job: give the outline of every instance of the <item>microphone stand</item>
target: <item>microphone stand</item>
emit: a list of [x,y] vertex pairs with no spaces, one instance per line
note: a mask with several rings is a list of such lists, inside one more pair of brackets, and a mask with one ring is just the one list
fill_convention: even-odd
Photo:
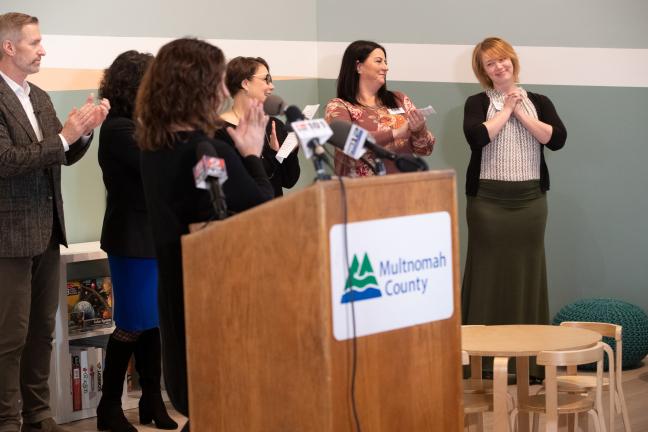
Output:
[[228,214],[227,205],[224,194],[223,192],[218,178],[213,178],[211,185],[210,192],[212,200],[212,204],[215,215],[215,220],[222,220],[226,219]]
[[386,168],[381,158],[376,158],[375,161],[375,174],[379,176],[383,176],[386,175]]
[[402,172],[428,171],[429,168],[426,161],[416,155],[398,155],[394,160],[396,167]]
[[386,175],[386,169],[384,163],[380,157],[377,157],[374,159],[375,163],[373,163],[365,156],[363,156],[358,159],[365,163],[372,171],[376,176],[382,176]]
[[331,179],[331,175],[327,173],[325,169],[324,164],[328,164],[328,159],[322,147],[317,138],[313,138],[308,142],[307,146],[313,150],[313,162],[316,174],[316,181],[329,180]]

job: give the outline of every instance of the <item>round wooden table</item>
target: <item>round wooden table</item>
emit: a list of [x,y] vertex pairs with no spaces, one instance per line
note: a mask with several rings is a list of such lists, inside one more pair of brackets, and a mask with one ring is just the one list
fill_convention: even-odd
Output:
[[[491,326],[462,326],[462,350],[466,351],[471,357],[472,375],[476,380],[481,380],[481,356],[494,356],[493,370],[494,424],[494,431],[509,431],[508,414],[506,396],[508,375],[508,362],[511,357],[516,357],[516,368],[518,401],[526,401],[529,394],[529,386],[528,373],[529,357],[534,357],[541,351],[556,351],[575,350],[591,347],[603,338],[600,334],[593,331],[572,327],[544,325],[495,325]],[[527,432],[529,427],[528,414],[520,412],[519,431]]]

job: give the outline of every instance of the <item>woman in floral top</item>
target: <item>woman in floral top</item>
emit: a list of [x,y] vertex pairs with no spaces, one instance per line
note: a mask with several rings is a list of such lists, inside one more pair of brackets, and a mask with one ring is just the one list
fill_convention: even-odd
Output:
[[[370,132],[377,144],[395,153],[426,155],[431,154],[435,141],[434,135],[427,129],[424,118],[418,111],[408,96],[403,93],[388,91],[386,85],[386,77],[388,68],[385,48],[375,42],[359,40],[350,44],[344,52],[337,84],[337,97],[329,101],[326,107],[325,120],[330,122],[336,119],[345,120],[356,124]],[[356,161],[336,149],[335,168],[336,175],[364,176],[373,175],[372,169],[363,161]],[[384,161],[388,173],[398,172],[397,167],[390,161]],[[376,157],[368,151],[366,156],[372,163]]]

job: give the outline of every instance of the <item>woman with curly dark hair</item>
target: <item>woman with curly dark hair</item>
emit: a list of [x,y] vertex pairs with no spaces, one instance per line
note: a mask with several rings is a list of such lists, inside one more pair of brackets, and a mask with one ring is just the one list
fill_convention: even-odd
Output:
[[146,70],[153,59],[152,55],[130,50],[120,54],[105,72],[99,90],[102,97],[110,98],[113,108],[101,129],[98,156],[107,192],[107,200],[101,236],[101,248],[108,253],[115,305],[114,316],[116,327],[109,340],[106,354],[102,396],[97,409],[97,429],[115,432],[136,432],[136,428],[128,422],[121,408],[122,389],[129,360],[134,353],[142,391],[139,407],[140,424],[154,422],[158,429],[176,429],[178,424],[169,417],[163,402],[160,389],[161,369],[161,348],[158,315],[157,294],[158,273],[152,234],[146,210],[144,194],[140,173],[140,153],[134,137],[135,125],[133,114],[137,90]]
[[225,58],[220,49],[202,40],[185,38],[170,42],[161,48],[142,81],[136,102],[137,137],[142,153],[142,177],[149,218],[151,222],[159,271],[158,295],[165,379],[167,392],[175,408],[184,415],[188,415],[188,402],[184,300],[181,236],[188,233],[190,224],[214,219],[215,213],[208,191],[196,188],[193,176],[193,168],[197,161],[197,148],[210,147],[225,161],[227,179],[222,186],[228,209],[232,212],[242,211],[273,198],[273,190],[260,157],[263,149],[265,128],[268,120],[259,101],[252,101],[236,128],[226,128],[234,143],[234,147],[214,138],[214,133],[223,123],[218,114],[229,93],[224,84]]

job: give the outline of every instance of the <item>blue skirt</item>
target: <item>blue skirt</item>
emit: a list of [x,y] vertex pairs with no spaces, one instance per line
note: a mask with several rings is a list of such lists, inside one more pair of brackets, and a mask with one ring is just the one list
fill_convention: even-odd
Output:
[[158,286],[158,279],[157,260],[153,258],[134,258],[109,255],[108,257],[113,287],[113,317],[117,327],[129,331],[142,331],[159,327],[157,290]]

